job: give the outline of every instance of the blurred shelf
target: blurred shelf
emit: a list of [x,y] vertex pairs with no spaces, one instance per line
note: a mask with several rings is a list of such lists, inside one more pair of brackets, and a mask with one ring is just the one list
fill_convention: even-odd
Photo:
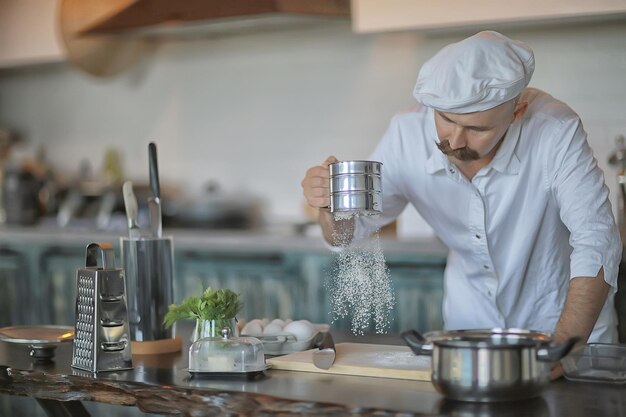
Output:
[[[230,251],[257,251],[262,252],[281,251],[327,253],[333,250],[324,242],[321,236],[307,236],[294,233],[276,232],[269,230],[218,230],[164,229],[164,235],[173,237],[176,249],[210,249]],[[107,241],[118,247],[120,238],[127,236],[117,231],[106,231],[76,230],[48,227],[32,227],[10,226],[0,226],[0,242],[27,243],[53,243],[57,245],[86,245],[91,242]],[[380,238],[381,247],[386,255],[396,255],[423,256],[427,258],[441,259],[447,256],[447,248],[436,237],[430,238],[410,239]]]

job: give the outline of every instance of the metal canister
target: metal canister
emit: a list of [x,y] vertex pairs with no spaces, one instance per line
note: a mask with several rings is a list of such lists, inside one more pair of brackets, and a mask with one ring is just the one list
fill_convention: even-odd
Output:
[[330,211],[334,213],[377,214],[382,213],[382,163],[376,161],[354,160],[336,162],[329,165],[330,175],[330,188],[331,198]]

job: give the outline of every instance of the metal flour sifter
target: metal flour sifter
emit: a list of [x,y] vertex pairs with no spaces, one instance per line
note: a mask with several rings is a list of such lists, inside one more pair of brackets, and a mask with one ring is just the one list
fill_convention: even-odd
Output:
[[333,163],[329,165],[330,177],[330,213],[344,213],[358,215],[373,215],[382,213],[382,163],[375,161],[352,160]]

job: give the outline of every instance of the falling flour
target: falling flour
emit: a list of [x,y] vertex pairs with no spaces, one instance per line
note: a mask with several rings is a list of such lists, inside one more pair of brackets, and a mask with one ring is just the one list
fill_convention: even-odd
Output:
[[[376,333],[385,333],[389,330],[395,299],[393,292],[391,279],[380,244],[379,233],[377,231],[368,238],[352,242],[352,234],[340,235],[339,233],[334,236],[335,241],[344,248],[337,253],[327,281],[327,286],[329,291],[332,322],[342,318],[351,318],[350,328],[353,333],[361,335],[371,328],[372,323]],[[347,219],[353,217],[354,213],[346,214],[334,214],[337,220]]]

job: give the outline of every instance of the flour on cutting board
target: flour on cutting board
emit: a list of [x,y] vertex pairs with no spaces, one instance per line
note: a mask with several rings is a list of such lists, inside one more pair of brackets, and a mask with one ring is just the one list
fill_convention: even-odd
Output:
[[370,353],[366,353],[362,354],[361,361],[371,364],[371,366],[387,368],[406,369],[409,367],[413,367],[421,369],[430,367],[431,361],[430,357],[424,356],[417,356],[412,352],[386,352],[382,353],[378,352],[374,352]]
[[336,356],[333,365],[326,370],[315,367],[313,363],[313,355],[316,349],[299,352],[279,357],[267,359],[267,363],[275,369],[349,375],[429,381],[431,377],[431,356],[417,356],[405,346],[365,344],[361,343],[337,343],[336,348]]
[[431,363],[431,357],[424,355],[419,356],[414,354],[407,346],[393,346],[345,343],[337,344],[337,358],[336,363],[340,365],[351,366],[363,366],[390,369],[430,369]]

